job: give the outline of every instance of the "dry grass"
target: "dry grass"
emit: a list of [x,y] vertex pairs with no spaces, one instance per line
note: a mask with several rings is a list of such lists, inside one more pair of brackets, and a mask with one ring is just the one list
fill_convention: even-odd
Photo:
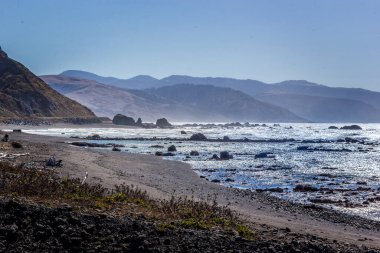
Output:
[[231,210],[226,206],[219,206],[216,201],[216,197],[210,197],[205,200],[197,201],[192,198],[179,198],[172,196],[170,200],[156,200],[149,197],[147,193],[136,187],[122,184],[116,186],[111,190],[106,189],[100,184],[89,184],[87,183],[81,184],[81,179],[65,178],[58,177],[56,173],[52,170],[25,169],[0,163],[0,195],[18,197],[27,197],[50,205],[53,203],[68,203],[77,209],[98,210],[120,214],[140,215],[142,214],[156,221],[158,230],[165,230],[172,229],[179,226],[181,227],[199,229],[222,229],[231,231],[240,235],[248,239],[253,239],[255,233],[243,224]]

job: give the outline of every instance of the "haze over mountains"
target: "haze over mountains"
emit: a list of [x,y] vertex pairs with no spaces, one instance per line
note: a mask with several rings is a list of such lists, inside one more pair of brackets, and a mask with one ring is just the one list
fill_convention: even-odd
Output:
[[[115,87],[115,93],[119,89],[135,89],[127,91],[137,97],[151,95],[148,101],[155,103],[152,98],[158,99],[165,104],[179,110],[174,113],[165,114],[170,118],[181,121],[188,116],[188,120],[202,121],[205,116],[205,111],[209,111],[210,121],[231,120],[284,121],[301,121],[306,120],[316,122],[380,122],[380,93],[362,89],[350,88],[335,88],[313,83],[303,80],[291,80],[273,84],[269,84],[254,80],[243,80],[228,78],[195,77],[179,75],[174,75],[161,79],[143,75],[134,77],[130,79],[120,79],[113,77],[102,77],[89,72],[73,70],[68,70],[59,75],[92,80]],[[280,119],[269,105],[276,105],[278,110],[282,111],[281,115],[286,115]],[[82,96],[65,93],[57,89],[80,102],[85,100]],[[186,117],[178,117],[184,106],[189,111]],[[260,101],[265,102],[266,110],[262,110],[256,104]],[[226,92],[230,95],[229,99],[216,99],[216,96],[223,97]],[[209,94],[206,98],[198,95],[203,95],[206,89]],[[95,106],[84,103],[96,112]],[[262,116],[252,117],[255,113],[262,113]],[[138,109],[133,109],[128,112],[132,115]],[[134,104],[127,99],[122,103]],[[245,117],[249,110],[252,118]],[[196,113],[193,118],[189,116]],[[267,113],[272,110],[273,114]],[[236,91],[240,92],[238,97]],[[187,86],[177,86],[180,84]],[[194,94],[191,98],[189,94]],[[181,99],[177,98],[182,95]],[[228,91],[223,88],[228,88]]]
[[95,118],[95,115],[87,108],[75,101],[63,96],[50,87],[20,63],[8,57],[6,53],[0,49],[0,118],[24,118],[22,117],[35,118]]
[[128,90],[98,83],[99,82],[63,76],[42,76],[41,78],[51,85],[55,89],[66,96],[76,100],[92,109],[97,115],[112,117],[116,114],[120,113],[137,118],[141,117],[145,120],[150,121],[154,121],[158,118],[165,117],[172,121],[192,122],[225,121],[245,121],[276,122],[304,122],[305,120],[282,108],[259,101],[244,93],[228,88],[215,87],[210,85],[200,85],[184,84],[172,85],[159,88],[143,90]]

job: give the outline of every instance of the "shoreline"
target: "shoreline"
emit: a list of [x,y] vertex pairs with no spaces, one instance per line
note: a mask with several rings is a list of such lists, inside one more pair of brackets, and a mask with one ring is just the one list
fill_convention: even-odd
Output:
[[155,198],[168,198],[173,194],[180,196],[193,196],[199,199],[206,199],[208,195],[217,194],[217,203],[224,205],[228,205],[232,210],[236,211],[247,221],[263,228],[267,226],[277,229],[283,229],[287,228],[296,233],[306,233],[324,238],[350,243],[354,242],[360,244],[380,248],[380,222],[373,221],[363,218],[325,209],[307,207],[272,197],[267,194],[229,188],[203,180],[191,169],[190,165],[180,162],[169,161],[150,155],[144,155],[121,153],[104,150],[87,149],[71,146],[63,142],[71,140],[67,138],[33,135],[21,133],[11,133],[11,138],[24,143],[28,143],[26,149],[30,148],[30,160],[33,155],[40,160],[54,154],[58,158],[62,158],[64,166],[61,171],[61,175],[68,175],[82,177],[86,170],[89,174],[89,181],[101,183],[108,187],[112,187],[115,184],[123,182],[135,185],[147,191],[149,195]]

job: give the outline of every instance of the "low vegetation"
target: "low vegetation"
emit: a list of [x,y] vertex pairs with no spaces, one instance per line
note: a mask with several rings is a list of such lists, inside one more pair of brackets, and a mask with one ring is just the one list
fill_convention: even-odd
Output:
[[174,197],[174,194],[169,200],[157,200],[150,198],[146,192],[136,187],[123,184],[115,186],[111,191],[98,184],[82,183],[80,179],[66,178],[59,177],[54,171],[49,169],[41,170],[16,167],[0,163],[0,195],[14,197],[23,197],[43,203],[50,206],[66,203],[79,210],[109,212],[115,215],[123,215],[128,214],[136,217],[142,215],[156,221],[158,231],[170,230],[182,227],[189,228],[209,230],[214,229],[222,229],[241,236],[250,240],[254,238],[254,232],[240,221],[234,212],[230,210],[227,206],[221,206],[217,204],[215,196],[199,201],[193,198],[181,197]]

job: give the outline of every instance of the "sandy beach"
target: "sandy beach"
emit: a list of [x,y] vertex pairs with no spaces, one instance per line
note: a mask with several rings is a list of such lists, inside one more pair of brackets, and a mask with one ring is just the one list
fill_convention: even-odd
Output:
[[[29,153],[27,155],[16,158],[17,162],[23,162],[41,164],[53,155],[58,159],[62,159],[63,166],[56,169],[62,176],[68,176],[83,178],[88,173],[88,182],[100,183],[107,187],[111,188],[116,184],[124,183],[137,186],[142,189],[147,191],[149,195],[155,198],[169,198],[173,195],[193,197],[197,199],[206,199],[211,196],[216,196],[217,202],[222,205],[227,205],[258,230],[264,233],[274,233],[278,235],[282,233],[284,229],[296,234],[307,234],[317,237],[349,244],[364,245],[368,247],[380,249],[380,223],[355,216],[346,215],[332,211],[314,207],[297,205],[271,197],[266,194],[246,191],[229,188],[213,183],[201,178],[191,169],[190,165],[180,162],[170,161],[151,155],[142,155],[73,146],[67,143],[73,141],[68,138],[39,136],[21,133],[10,133],[10,139],[22,143],[24,148],[12,153]],[[9,129],[13,126],[4,126],[0,128]]]

